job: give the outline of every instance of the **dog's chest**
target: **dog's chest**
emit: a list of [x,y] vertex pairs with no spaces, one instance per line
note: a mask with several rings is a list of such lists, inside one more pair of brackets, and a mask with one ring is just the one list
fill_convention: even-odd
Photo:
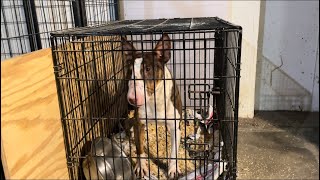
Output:
[[171,121],[172,123],[172,119],[177,119],[181,118],[171,99],[172,95],[173,85],[174,85],[170,72],[166,69],[167,70],[166,75],[166,80],[160,83],[155,92],[155,94],[148,95],[146,98],[146,102],[145,106],[140,107],[139,110],[139,116],[143,123],[145,124],[146,122],[151,123],[155,122],[155,120],[159,123],[164,123],[167,118],[167,123]]
[[[139,117],[143,120],[147,119],[150,123],[155,121],[155,120],[159,123],[165,122],[165,118],[170,119],[175,118],[174,115],[175,109],[171,100],[170,99],[170,93],[162,92],[157,91],[159,92],[156,92],[156,96],[160,96],[155,98],[152,96],[146,98],[146,102],[145,106],[140,107],[139,110]],[[162,97],[167,97],[169,98],[164,98]],[[166,96],[163,95],[166,94]]]

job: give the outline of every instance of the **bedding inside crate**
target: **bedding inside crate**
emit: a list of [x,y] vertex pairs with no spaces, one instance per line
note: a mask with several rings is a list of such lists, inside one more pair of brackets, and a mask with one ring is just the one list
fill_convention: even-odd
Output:
[[[148,124],[146,133],[145,141],[146,141],[144,149],[146,154],[149,154],[148,169],[149,167],[152,179],[167,179],[167,169],[169,162],[168,156],[170,158],[171,147],[170,134],[163,125],[158,125],[156,128],[156,124]],[[209,154],[208,144],[213,142],[205,141],[204,135],[198,136],[200,137],[196,139],[188,138],[195,135],[196,129],[194,121],[190,121],[189,126],[185,125],[185,120],[180,124],[181,130],[181,141],[178,153],[178,158],[177,163],[179,168],[181,172],[181,176],[186,176],[195,171],[201,167],[205,166],[205,154]],[[123,132],[114,136],[115,141],[117,141],[122,147],[125,153],[129,157],[137,157],[136,148],[133,136],[129,139]],[[132,168],[134,168],[137,158],[129,158],[132,162]],[[214,139],[216,145],[219,140],[218,137]],[[131,110],[129,117],[133,115],[133,113]],[[214,133],[218,136],[219,136],[219,133]],[[206,161],[206,165],[208,165],[208,161]],[[215,156],[213,154],[211,157]],[[206,149],[207,151],[203,150]]]

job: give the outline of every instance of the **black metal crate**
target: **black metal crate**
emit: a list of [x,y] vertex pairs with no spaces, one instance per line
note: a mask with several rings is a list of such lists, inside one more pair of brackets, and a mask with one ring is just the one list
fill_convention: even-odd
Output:
[[67,29],[78,27],[92,26],[118,20],[118,0],[1,0],[1,60],[2,60],[26,53],[50,47],[50,33],[58,30]]
[[[146,174],[149,178],[162,179],[168,179],[168,168],[180,169],[181,173],[174,178],[188,179],[192,178],[215,179],[220,178],[235,179],[236,175],[239,87],[242,28],[215,17],[206,18],[183,18],[115,21],[108,24],[91,27],[78,28],[51,33],[51,40],[55,73],[69,173],[71,179],[79,179],[103,177],[109,172],[105,164],[109,163],[112,173],[118,177],[139,177],[139,173],[135,174],[135,165],[145,159],[147,163]],[[171,144],[180,142],[177,153],[177,157],[170,154]],[[112,148],[108,155],[101,147]],[[130,90],[134,93],[133,103],[130,100]],[[176,122],[181,120],[178,133]],[[140,97],[142,105],[136,106],[129,103],[137,105]],[[179,106],[179,98],[181,98],[181,112]],[[182,140],[177,141],[179,133]],[[173,140],[170,131],[175,134]],[[121,161],[121,165],[117,165],[117,161]],[[130,166],[124,167],[128,161]],[[144,149],[139,151],[139,145]],[[131,45],[136,48],[131,50]],[[174,127],[176,131],[169,129]],[[140,70],[136,71],[137,66]],[[117,154],[118,149],[121,153]],[[159,123],[163,122],[165,126]]]

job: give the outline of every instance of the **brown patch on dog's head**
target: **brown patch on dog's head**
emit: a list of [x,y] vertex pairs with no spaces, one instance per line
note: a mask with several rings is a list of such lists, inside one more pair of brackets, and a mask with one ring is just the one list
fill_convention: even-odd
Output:
[[137,56],[137,52],[135,48],[132,44],[127,41],[126,37],[122,36],[121,39],[122,46],[122,50],[124,57],[124,63],[126,66],[127,75],[127,79],[130,78],[132,69],[132,65]]
[[161,62],[156,59],[155,58],[155,54],[153,53],[146,53],[143,58],[143,63],[142,61],[143,68],[141,69],[141,73],[144,80],[145,78],[145,87],[148,94],[149,95],[153,94],[155,91],[155,89],[158,85],[164,78],[164,66]]
[[148,94],[150,95],[154,93],[155,89],[160,82],[164,80],[164,67],[166,63],[170,60],[171,56],[171,41],[168,35],[164,34],[155,47],[155,49],[151,52],[145,53],[143,57],[143,66],[144,72],[142,69],[143,77],[147,80],[146,82],[146,86]]
[[122,37],[122,49],[125,56],[125,60],[128,61],[133,61],[136,57],[136,50],[134,46],[130,43],[129,43],[125,37]]
[[166,63],[170,60],[171,56],[171,42],[170,37],[166,34],[164,34],[157,44],[155,48],[155,52],[156,54],[157,60],[165,64]]

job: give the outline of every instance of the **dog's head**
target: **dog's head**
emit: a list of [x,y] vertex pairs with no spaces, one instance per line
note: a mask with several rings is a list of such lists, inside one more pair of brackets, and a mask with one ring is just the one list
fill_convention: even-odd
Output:
[[122,38],[122,46],[125,56],[126,63],[129,65],[129,70],[131,73],[131,77],[129,81],[129,89],[127,95],[128,102],[133,105],[138,107],[144,105],[146,96],[152,96],[156,89],[159,84],[164,77],[165,65],[169,60],[171,56],[170,50],[171,48],[171,41],[168,35],[164,34],[155,47],[151,52],[145,52],[141,53],[136,51],[135,47],[124,38]]

